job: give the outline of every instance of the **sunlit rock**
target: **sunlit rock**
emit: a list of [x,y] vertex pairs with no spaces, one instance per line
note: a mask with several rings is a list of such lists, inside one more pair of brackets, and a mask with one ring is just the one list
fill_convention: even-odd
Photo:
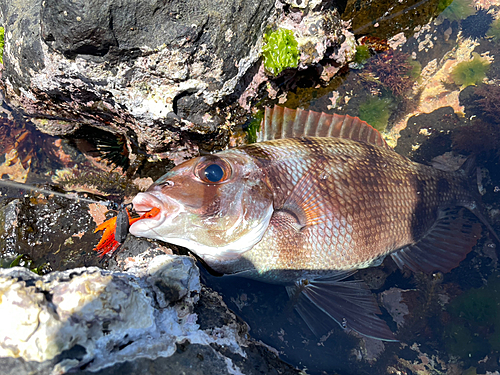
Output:
[[[60,373],[83,368],[89,371],[96,371],[111,366],[143,359],[152,360],[174,356],[179,346],[196,345],[207,346],[213,356],[223,358],[209,345],[213,344],[243,359],[248,357],[244,349],[250,344],[234,317],[221,326],[201,329],[194,308],[200,298],[201,289],[198,269],[191,258],[182,256],[160,255],[144,267],[135,269],[135,274],[105,271],[95,267],[74,269],[63,272],[54,272],[42,277],[20,267],[0,270],[0,322],[0,367],[9,361],[15,365],[34,368],[41,373],[49,373],[53,370]],[[236,364],[227,359],[220,362],[237,369]]]

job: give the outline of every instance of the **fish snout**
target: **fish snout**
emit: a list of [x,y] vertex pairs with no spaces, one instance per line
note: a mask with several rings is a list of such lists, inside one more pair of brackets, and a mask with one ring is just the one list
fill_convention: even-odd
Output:
[[145,192],[147,193],[138,193],[132,202],[134,209],[140,214],[147,212],[154,208],[158,208],[161,210],[165,207],[162,201],[151,193]]

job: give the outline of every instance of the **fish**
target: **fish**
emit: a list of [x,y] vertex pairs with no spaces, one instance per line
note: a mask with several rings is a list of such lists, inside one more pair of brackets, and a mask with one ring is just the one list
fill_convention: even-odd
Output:
[[338,324],[346,331],[385,341],[397,341],[381,314],[378,304],[365,283],[353,276],[358,270],[380,265],[387,255],[402,269],[407,268],[414,272],[448,272],[459,264],[473,248],[481,234],[481,226],[471,212],[498,238],[482,211],[478,194],[471,185],[473,161],[467,161],[461,170],[451,173],[413,162],[393,151],[378,131],[359,118],[276,106],[266,109],[257,142],[194,158],[175,167],[132,200],[133,208],[144,217],[132,223],[129,230],[132,235],[154,239],[187,248],[218,274],[240,276],[285,286],[297,312],[315,334],[320,335]]

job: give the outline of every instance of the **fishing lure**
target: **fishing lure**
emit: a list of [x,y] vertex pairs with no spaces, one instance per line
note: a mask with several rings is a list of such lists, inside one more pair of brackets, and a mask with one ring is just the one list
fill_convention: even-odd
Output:
[[119,210],[117,216],[111,218],[96,227],[94,234],[100,231],[104,231],[101,239],[94,249],[101,258],[108,254],[112,255],[120,246],[125,240],[128,234],[130,225],[142,219],[155,217],[160,212],[160,208],[154,208],[137,218],[132,218],[130,209],[125,205],[121,205]]

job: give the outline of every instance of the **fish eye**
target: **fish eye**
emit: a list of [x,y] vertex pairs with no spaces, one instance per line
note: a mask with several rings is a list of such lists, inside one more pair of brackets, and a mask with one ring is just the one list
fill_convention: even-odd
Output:
[[206,183],[221,183],[227,180],[231,175],[232,171],[230,166],[228,162],[223,159],[216,157],[211,157],[201,161],[195,168],[195,173],[197,177],[201,180]]
[[212,164],[208,166],[204,169],[204,174],[207,180],[214,183],[218,182],[222,179],[224,175],[224,170],[223,172],[222,167],[216,164]]

